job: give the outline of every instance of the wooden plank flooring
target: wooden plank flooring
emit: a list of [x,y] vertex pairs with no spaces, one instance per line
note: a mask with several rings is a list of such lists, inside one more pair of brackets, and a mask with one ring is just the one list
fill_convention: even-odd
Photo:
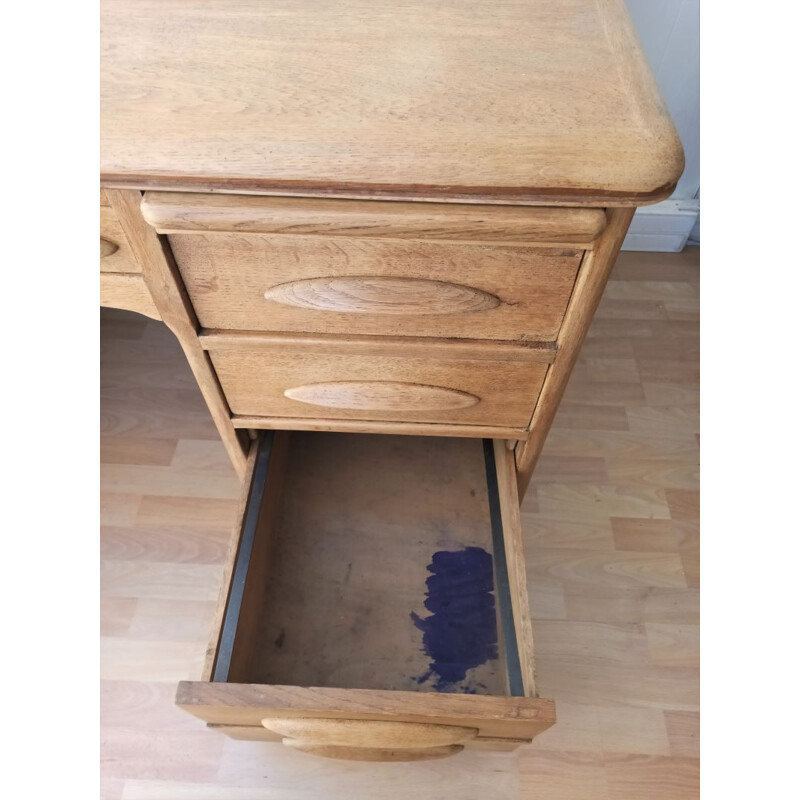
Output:
[[133,800],[274,800],[458,797],[462,800],[690,800],[698,795],[698,690],[699,538],[698,515],[699,389],[699,251],[690,247],[682,254],[623,253],[596,317],[522,510],[541,695],[556,698],[560,722],[515,754],[477,753],[417,764],[362,764],[316,759],[277,744],[237,742],[214,733],[172,705],[176,680],[199,676],[238,488],[234,474],[177,343],[162,324],[126,312],[102,311],[101,712],[103,798]]

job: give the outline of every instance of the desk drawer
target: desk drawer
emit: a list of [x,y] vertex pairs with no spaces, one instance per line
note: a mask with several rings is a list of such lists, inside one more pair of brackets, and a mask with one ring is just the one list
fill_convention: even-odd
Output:
[[520,429],[527,428],[548,364],[530,360],[536,353],[525,348],[498,347],[496,356],[488,345],[483,348],[434,342],[407,346],[400,341],[365,344],[353,341],[252,338],[250,345],[239,343],[239,337],[219,335],[203,339],[233,414],[240,416],[313,418],[488,425]]
[[242,330],[425,336],[538,341],[555,340],[561,324],[583,254],[580,250],[468,243],[264,235],[220,234],[170,235],[170,243],[200,322],[205,328]]
[[243,499],[202,681],[180,683],[177,704],[235,738],[279,741],[310,753],[338,758],[386,761],[437,758],[471,747],[506,749],[531,738],[554,723],[554,703],[535,697],[532,641],[512,452],[501,441],[345,434],[267,432],[252,448]]
[[603,212],[597,209],[518,208],[433,204],[148,193],[143,204],[144,217],[161,232],[166,233],[201,325],[207,329],[533,341],[554,341],[557,336],[583,255],[606,222]]
[[140,273],[141,269],[135,259],[114,210],[110,206],[100,205],[100,271],[104,273]]

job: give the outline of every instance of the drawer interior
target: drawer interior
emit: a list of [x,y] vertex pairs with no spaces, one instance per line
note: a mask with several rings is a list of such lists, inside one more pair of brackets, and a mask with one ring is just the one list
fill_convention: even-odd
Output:
[[533,666],[520,659],[498,491],[494,443],[490,440],[305,432],[266,432],[259,442],[240,540],[232,564],[229,588],[207,677],[213,682],[511,696],[527,694],[523,674]]

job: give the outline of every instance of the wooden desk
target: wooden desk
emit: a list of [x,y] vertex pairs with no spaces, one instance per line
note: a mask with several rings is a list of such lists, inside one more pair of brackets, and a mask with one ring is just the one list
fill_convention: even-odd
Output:
[[[317,754],[343,758],[405,760],[443,756],[467,747],[513,747],[554,723],[552,702],[536,698],[533,653],[518,508],[635,207],[669,196],[683,168],[682,150],[636,41],[622,0],[550,0],[489,3],[273,2],[166,0],[138,3],[104,0],[102,25],[101,302],[164,319],[181,344],[245,490],[203,682],[182,683],[178,702],[208,722],[240,738],[275,739]],[[411,675],[417,661],[399,678],[388,667],[405,652],[425,651],[435,669],[445,669],[422,619],[416,627],[365,580],[354,596],[334,566],[366,550],[365,576],[391,551],[401,598],[425,583],[425,555],[445,543],[459,551],[489,552],[498,635],[498,651],[468,667],[481,684]],[[267,643],[278,619],[311,631],[334,608],[352,624],[320,654]],[[318,595],[318,619],[300,619],[304,604],[279,607],[271,593],[280,580]],[[395,476],[403,507],[369,487],[376,471]],[[290,543],[321,554],[310,581]],[[379,610],[383,626],[362,625],[367,610]],[[370,543],[370,531],[392,522],[391,533]]]

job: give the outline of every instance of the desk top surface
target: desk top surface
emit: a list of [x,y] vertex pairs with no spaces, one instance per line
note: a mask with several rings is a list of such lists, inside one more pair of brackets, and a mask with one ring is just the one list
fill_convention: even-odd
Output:
[[239,0],[103,0],[101,28],[101,180],[108,186],[351,197],[372,197],[514,203],[631,205],[668,197],[683,168],[682,148],[637,41],[622,0]]

